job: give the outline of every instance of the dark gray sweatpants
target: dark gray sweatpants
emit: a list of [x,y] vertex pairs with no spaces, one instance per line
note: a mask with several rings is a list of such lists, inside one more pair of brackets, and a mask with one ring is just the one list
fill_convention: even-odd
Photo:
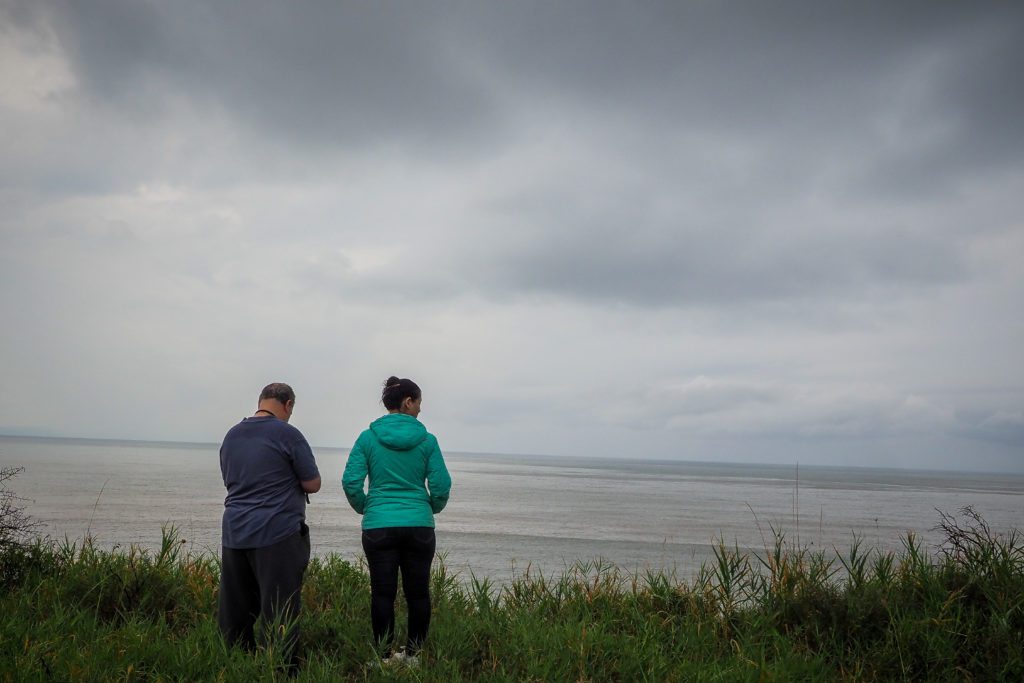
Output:
[[257,636],[254,632],[254,626],[258,618],[262,618],[263,628],[258,635],[260,644],[266,643],[266,630],[284,625],[288,626],[285,638],[286,659],[296,665],[299,630],[297,622],[301,605],[301,588],[305,570],[310,558],[310,543],[308,528],[304,525],[303,530],[271,546],[252,549],[234,549],[222,547],[222,564],[218,618],[219,627],[229,645],[240,645],[251,651],[257,644]]

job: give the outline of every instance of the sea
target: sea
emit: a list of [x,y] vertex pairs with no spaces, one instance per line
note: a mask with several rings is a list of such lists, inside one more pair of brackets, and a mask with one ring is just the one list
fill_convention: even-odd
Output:
[[[994,532],[1005,534],[1024,527],[1024,474],[868,468],[533,456],[454,452],[444,455],[453,480],[451,502],[436,518],[439,560],[463,581],[486,578],[498,586],[522,575],[556,577],[578,563],[614,565],[629,574],[664,573],[681,580],[692,578],[720,543],[756,555],[771,547],[777,533],[794,547],[845,555],[856,538],[864,549],[900,550],[909,532],[915,534],[929,552],[937,552],[943,541],[940,512],[955,514],[968,505],[981,514]],[[224,494],[216,444],[12,437],[0,437],[0,467],[24,469],[6,483],[44,536],[79,543],[88,535],[99,548],[159,547],[162,527],[174,525],[192,553],[218,553]],[[314,448],[324,483],[307,508],[314,555],[335,554],[351,562],[363,562],[358,517],[347,504],[340,483],[348,449]]]

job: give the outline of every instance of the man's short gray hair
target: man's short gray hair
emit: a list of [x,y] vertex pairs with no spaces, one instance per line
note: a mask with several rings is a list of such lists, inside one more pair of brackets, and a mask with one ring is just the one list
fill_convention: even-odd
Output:
[[293,390],[288,384],[282,383],[272,383],[264,387],[260,395],[259,400],[270,399],[274,399],[285,405],[289,401],[295,402],[295,394]]

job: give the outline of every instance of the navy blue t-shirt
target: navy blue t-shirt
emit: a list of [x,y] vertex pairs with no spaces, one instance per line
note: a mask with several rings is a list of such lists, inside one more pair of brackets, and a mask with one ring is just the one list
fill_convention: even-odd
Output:
[[247,549],[265,547],[281,541],[298,532],[304,519],[306,498],[300,482],[317,478],[319,473],[311,448],[299,430],[276,417],[248,417],[228,431],[220,450],[220,465],[227,493],[222,525],[222,543],[226,548]]

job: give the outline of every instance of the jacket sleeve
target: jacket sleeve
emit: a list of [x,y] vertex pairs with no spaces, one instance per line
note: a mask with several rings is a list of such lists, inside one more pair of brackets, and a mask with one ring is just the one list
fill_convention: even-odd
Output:
[[366,501],[366,495],[364,491],[364,483],[367,476],[367,458],[364,448],[363,439],[359,438],[351,449],[342,478],[342,485],[347,499],[352,508],[359,514],[363,514]]
[[429,493],[430,505],[433,513],[440,513],[445,507],[449,498],[451,486],[451,479],[436,439],[432,439],[431,451],[428,457],[427,468],[427,482]]

